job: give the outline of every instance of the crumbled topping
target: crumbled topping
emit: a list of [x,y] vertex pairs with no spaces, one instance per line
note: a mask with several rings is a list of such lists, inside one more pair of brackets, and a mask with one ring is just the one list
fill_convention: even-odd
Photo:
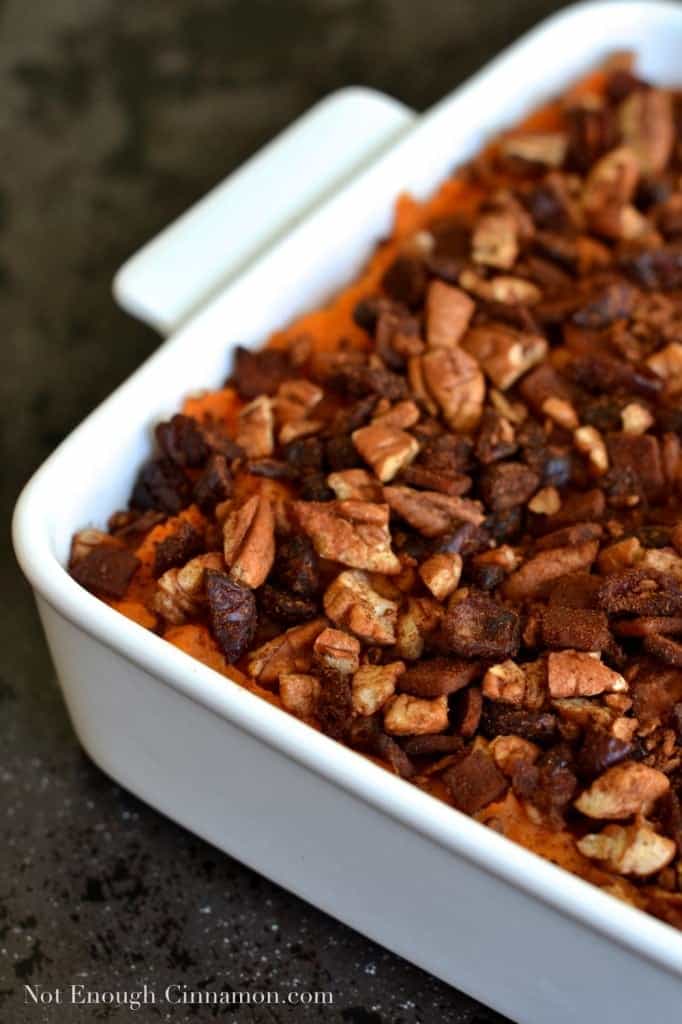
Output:
[[339,574],[327,589],[324,595],[324,607],[327,614],[334,623],[344,627],[366,642],[376,644],[392,644],[395,640],[395,629],[398,605],[396,601],[384,597],[372,587],[368,576],[360,571],[346,571]]

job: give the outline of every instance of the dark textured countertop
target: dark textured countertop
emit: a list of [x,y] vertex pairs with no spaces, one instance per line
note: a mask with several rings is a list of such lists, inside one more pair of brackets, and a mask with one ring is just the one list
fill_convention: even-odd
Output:
[[[0,296],[3,319],[1,390],[3,516],[7,522],[18,489],[56,444],[155,348],[158,337],[116,310],[110,294],[111,276],[128,255],[313,102],[336,87],[358,82],[391,92],[419,110],[428,106],[534,22],[560,5],[541,0],[305,0],[195,0],[51,0],[50,4],[5,0],[0,4],[3,162],[0,172]],[[301,1018],[333,1024],[391,1024],[438,1021],[444,1024],[493,1024],[502,1018],[330,919],[164,819],[111,782],[82,754],[67,718],[30,596],[6,541],[2,550],[2,645],[0,649],[0,1020],[5,1023],[110,1019],[116,1009],[25,1005],[25,983],[49,990],[78,981],[93,990],[126,991],[175,983],[193,988],[318,989],[332,991],[335,1005],[304,1010],[247,1005],[225,1012],[225,1020],[271,1023]],[[133,1020],[212,1018],[212,1010],[145,1006]]]

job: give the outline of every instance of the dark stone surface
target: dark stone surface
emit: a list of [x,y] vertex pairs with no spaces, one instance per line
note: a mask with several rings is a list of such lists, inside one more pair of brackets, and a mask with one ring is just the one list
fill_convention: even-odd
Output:
[[[130,253],[315,100],[345,83],[365,83],[393,93],[417,108],[426,107],[557,4],[541,0],[420,0],[291,0],[279,3],[262,0],[54,0],[50,3],[1,2],[2,164],[0,172],[0,298],[4,324],[0,377],[2,420],[2,507],[5,520],[21,484],[60,440],[156,347],[156,335],[116,311],[109,293],[113,272]],[[40,1009],[23,1006],[24,982],[51,988],[81,981],[94,990],[187,984],[192,988],[321,989],[332,991],[335,1005],[302,1010],[243,1006],[224,1016],[253,1023],[295,1019],[360,1024],[436,1021],[448,1024],[492,1024],[503,1019],[331,920],[165,820],[105,778],[82,754],[71,731],[28,590],[5,543],[1,556],[3,645],[0,654],[0,772],[2,828],[0,847],[0,1019],[4,1022],[106,1020],[117,1011],[66,1006]],[[212,1011],[147,1007],[134,1020],[211,1018]]]

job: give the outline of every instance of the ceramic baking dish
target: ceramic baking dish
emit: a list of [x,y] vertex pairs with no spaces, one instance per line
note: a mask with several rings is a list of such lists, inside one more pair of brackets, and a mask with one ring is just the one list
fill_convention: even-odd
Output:
[[[321,301],[351,278],[389,225],[395,196],[405,188],[423,197],[457,164],[476,152],[483,140],[562,88],[617,48],[635,49],[644,74],[664,83],[682,83],[682,6],[662,3],[596,3],[570,8],[536,29],[424,116],[416,118],[397,103],[365,90],[348,90],[329,99],[130,262],[117,277],[116,293],[121,303],[165,331],[185,322],[146,363],[69,437],[33,477],[18,502],[13,530],[17,556],[30,581],[70,714],[83,747],[104,771],[169,817],[354,928],[523,1024],[578,1024],[677,1020],[682,992],[682,935],[531,854],[256,697],[112,610],[78,586],[63,569],[72,532],[88,524],[102,525],[111,511],[125,503],[137,468],[150,449],[150,428],[193,389],[218,386],[226,374],[233,344],[260,345],[270,331]],[[309,189],[299,183],[310,161]]]

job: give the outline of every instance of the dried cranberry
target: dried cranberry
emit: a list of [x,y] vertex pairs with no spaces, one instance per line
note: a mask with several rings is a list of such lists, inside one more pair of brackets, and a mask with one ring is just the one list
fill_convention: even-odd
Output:
[[209,458],[203,471],[194,486],[193,499],[203,512],[210,513],[218,503],[222,502],[231,496],[233,483],[231,473],[225,456],[221,454],[213,454]]
[[173,516],[190,503],[192,492],[191,483],[180,467],[166,457],[148,461],[140,470],[131,495],[131,506],[140,509],[154,509]]
[[255,634],[257,623],[256,601],[252,591],[231,579],[227,574],[213,570],[207,570],[205,574],[205,583],[212,632],[222,652],[230,664],[236,662],[249,647]]
[[168,458],[179,466],[199,467],[204,464],[209,454],[209,448],[199,427],[194,419],[178,413],[169,421],[158,424],[155,431],[156,436],[160,449]]
[[204,539],[200,532],[189,523],[185,521],[180,524],[177,530],[156,544],[152,574],[157,578],[170,568],[183,566],[189,560],[204,551]]

